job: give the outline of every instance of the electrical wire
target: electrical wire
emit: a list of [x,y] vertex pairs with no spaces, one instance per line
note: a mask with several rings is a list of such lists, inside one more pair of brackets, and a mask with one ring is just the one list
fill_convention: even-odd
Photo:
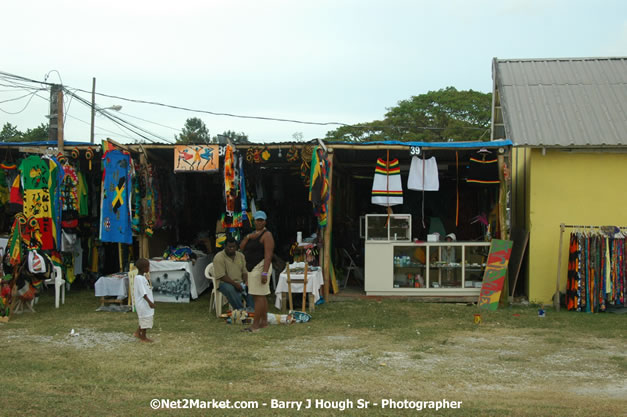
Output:
[[[143,134],[138,132],[139,131],[159,139],[164,142],[173,144],[174,142],[147,130],[128,121],[103,109],[98,112],[110,120],[119,125],[139,136],[153,143],[159,143],[149,138]],[[87,100],[72,92],[66,88],[63,88],[66,92],[74,97],[81,103],[91,108],[92,104]]]
[[16,112],[10,112],[0,108],[0,111],[7,114],[14,115],[22,113],[29,105],[33,97],[35,96],[36,92],[34,92],[30,94],[30,97],[24,107],[20,110]]
[[[448,129],[445,127],[420,126],[408,125],[387,125],[373,130],[371,126],[365,126],[362,124],[350,124],[339,122],[318,122],[260,116],[239,115],[237,114],[211,111],[191,108],[152,101],[133,99],[119,96],[95,92],[99,96],[136,103],[153,105],[180,110],[211,115],[248,119],[294,123],[311,125],[326,126],[336,125],[343,127],[349,127],[357,129],[380,131],[387,131],[391,129],[405,129],[428,130],[438,131]],[[27,82],[52,86],[57,85],[43,81],[39,81],[24,77],[0,71],[0,79],[6,79],[8,78]],[[460,126],[459,129],[468,130],[485,130],[485,127]],[[90,94],[93,92],[78,88],[74,88],[74,91]],[[163,140],[167,140],[144,130],[145,132]],[[57,70],[51,70],[48,74],[52,72]]]

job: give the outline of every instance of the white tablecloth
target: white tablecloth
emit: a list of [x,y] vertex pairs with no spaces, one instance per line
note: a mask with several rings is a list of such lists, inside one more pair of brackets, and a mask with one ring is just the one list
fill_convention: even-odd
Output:
[[204,276],[204,270],[209,263],[209,257],[205,256],[197,259],[194,264],[190,261],[174,261],[150,259],[150,270],[153,272],[176,271],[183,270],[187,271],[191,277],[191,283],[190,294],[192,299],[198,298],[198,294],[202,293],[205,289],[209,287],[210,282]]
[[[319,289],[324,283],[323,275],[321,268],[316,271],[308,271],[307,280],[307,293],[310,293],[314,295],[314,303],[320,299]],[[285,271],[279,277],[275,292],[276,296],[275,307],[279,310],[281,307],[281,299],[283,293],[288,293],[287,274]],[[303,286],[304,274],[300,274],[290,273],[290,277],[292,281],[291,288],[292,293],[303,293]],[[300,282],[294,282],[294,280],[298,280]]]
[[120,299],[126,298],[128,294],[128,286],[129,282],[127,273],[118,274],[107,276],[103,276],[98,279],[95,284],[95,297],[116,296]]

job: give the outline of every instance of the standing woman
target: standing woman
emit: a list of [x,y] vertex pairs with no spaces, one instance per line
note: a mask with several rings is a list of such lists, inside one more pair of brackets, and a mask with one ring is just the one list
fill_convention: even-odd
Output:
[[241,241],[240,248],[244,253],[246,260],[246,267],[248,271],[248,277],[249,293],[253,296],[255,308],[253,324],[248,328],[244,329],[244,331],[254,332],[268,325],[267,320],[268,307],[266,296],[270,293],[268,276],[272,273],[271,264],[275,244],[272,234],[266,228],[266,223],[267,217],[265,212],[261,211],[257,211],[254,216],[255,232],[249,234]]

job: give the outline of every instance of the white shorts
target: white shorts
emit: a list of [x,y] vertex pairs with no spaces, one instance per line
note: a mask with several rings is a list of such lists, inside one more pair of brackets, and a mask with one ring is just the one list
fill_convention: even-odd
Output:
[[151,316],[143,317],[138,317],[139,321],[139,325],[140,329],[152,329],[154,316],[152,314]]

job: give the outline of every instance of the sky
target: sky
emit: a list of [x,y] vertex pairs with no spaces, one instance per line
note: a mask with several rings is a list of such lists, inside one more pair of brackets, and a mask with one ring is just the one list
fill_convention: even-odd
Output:
[[[316,125],[212,115],[123,100],[128,99],[152,102],[210,112],[321,123],[359,123],[383,119],[387,109],[407,98],[451,86],[461,90],[492,91],[492,59],[627,56],[627,3],[623,0],[574,1],[560,0],[436,0],[432,1],[362,0],[263,0],[180,0],[176,1],[148,0],[66,0],[62,1],[6,0],[2,6],[0,72],[59,84],[91,102],[92,78],[96,77],[96,92],[121,98],[96,97],[96,105],[103,108],[121,104],[122,110],[111,113],[148,131],[143,135],[160,143],[173,142],[189,117],[201,117],[212,136],[228,130],[246,133],[252,142],[278,142],[322,138],[338,124]],[[49,92],[19,89],[0,77],[0,126],[10,123],[23,131],[47,122]],[[89,142],[91,109],[74,98],[65,96],[65,140]],[[95,119],[95,142],[108,137],[122,143],[130,143],[142,138],[98,114]]]

